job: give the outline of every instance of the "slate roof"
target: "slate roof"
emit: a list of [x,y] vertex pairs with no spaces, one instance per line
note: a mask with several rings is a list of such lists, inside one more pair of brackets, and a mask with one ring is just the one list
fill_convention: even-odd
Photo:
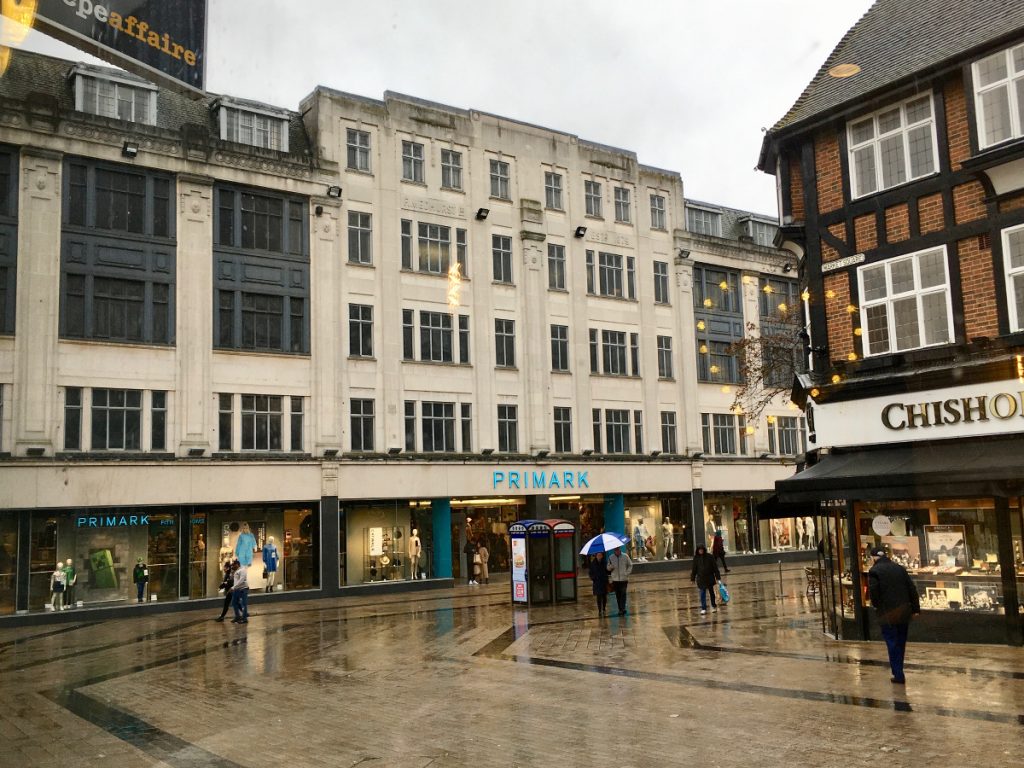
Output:
[[[791,108],[772,128],[765,137],[761,157],[762,167],[770,145],[782,134],[789,133],[845,105],[861,102],[871,95],[892,88],[922,72],[944,68],[999,42],[1024,35],[1024,2],[1017,0],[878,0],[845,35]],[[851,78],[834,78],[827,73],[833,66],[844,63],[857,64],[862,70]]]

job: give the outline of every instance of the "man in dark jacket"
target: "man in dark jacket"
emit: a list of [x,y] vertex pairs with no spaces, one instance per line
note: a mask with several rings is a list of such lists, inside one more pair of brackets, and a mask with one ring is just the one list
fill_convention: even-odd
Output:
[[911,615],[920,613],[920,599],[916,586],[905,569],[888,558],[883,547],[875,547],[869,552],[875,561],[868,574],[868,586],[871,602],[876,611],[882,635],[886,642],[892,675],[891,682],[897,684],[905,684],[904,657]]
[[708,553],[705,545],[701,544],[696,547],[690,581],[698,586],[700,594],[701,615],[705,615],[707,611],[707,594],[710,593],[712,612],[717,612],[715,588],[721,577],[713,556]]

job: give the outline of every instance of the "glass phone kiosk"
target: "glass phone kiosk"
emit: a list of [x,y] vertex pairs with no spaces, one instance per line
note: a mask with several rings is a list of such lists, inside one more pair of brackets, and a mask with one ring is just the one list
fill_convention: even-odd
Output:
[[577,601],[577,596],[576,566],[577,562],[577,545],[576,528],[572,523],[564,520],[547,520],[552,530],[554,557],[553,556],[555,596],[555,602]]
[[545,604],[576,600],[576,573],[575,568],[576,528],[571,522],[560,520],[521,520],[509,526],[511,553],[511,589],[513,603],[528,604]]

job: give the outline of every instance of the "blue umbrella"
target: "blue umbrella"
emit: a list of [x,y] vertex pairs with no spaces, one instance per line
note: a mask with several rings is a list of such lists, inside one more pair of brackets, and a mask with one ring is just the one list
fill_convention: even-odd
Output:
[[629,537],[622,534],[611,532],[606,532],[598,535],[587,542],[580,551],[580,555],[589,555],[601,552],[612,551],[629,543]]

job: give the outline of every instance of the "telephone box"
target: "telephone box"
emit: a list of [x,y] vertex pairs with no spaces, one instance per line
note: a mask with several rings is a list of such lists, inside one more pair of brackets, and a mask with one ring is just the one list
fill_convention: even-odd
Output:
[[511,549],[511,591],[513,603],[532,604],[544,604],[576,600],[576,580],[575,561],[576,529],[572,523],[562,520],[521,520],[509,526]]
[[546,521],[552,530],[554,598],[556,602],[577,601],[577,552],[578,548],[575,524],[568,521],[552,519]]

